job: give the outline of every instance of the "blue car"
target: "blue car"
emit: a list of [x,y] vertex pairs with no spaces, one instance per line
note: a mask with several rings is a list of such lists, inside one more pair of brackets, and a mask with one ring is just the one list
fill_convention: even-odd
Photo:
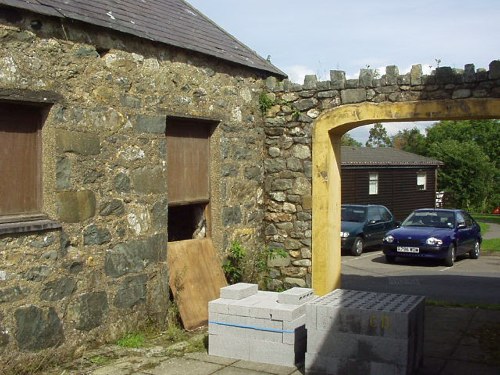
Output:
[[438,259],[442,260],[446,266],[452,267],[458,255],[469,254],[470,258],[475,259],[479,258],[482,239],[479,226],[469,213],[456,209],[418,209],[411,213],[399,227],[386,233],[383,242],[383,251],[388,263],[393,263],[397,257],[415,258]]
[[385,233],[389,230],[396,227],[400,224],[395,221],[393,214],[384,206],[380,205],[372,205],[342,204],[341,209],[341,249],[349,251],[352,255],[357,256],[361,255],[365,248],[373,246],[381,246]]

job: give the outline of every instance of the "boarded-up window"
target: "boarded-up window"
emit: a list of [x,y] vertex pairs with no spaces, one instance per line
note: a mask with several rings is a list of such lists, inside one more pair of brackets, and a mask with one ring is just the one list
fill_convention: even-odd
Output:
[[6,217],[35,214],[41,212],[41,136],[40,132],[42,119],[40,109],[32,106],[7,103],[0,103],[0,174],[1,178],[0,189],[0,221],[5,221]]
[[209,139],[211,131],[211,125],[205,122],[187,119],[168,119],[167,124],[167,143],[168,163],[167,167],[168,173],[168,189],[169,205],[175,205],[204,202],[208,202],[210,197],[209,190],[209,162],[210,158],[209,147]]

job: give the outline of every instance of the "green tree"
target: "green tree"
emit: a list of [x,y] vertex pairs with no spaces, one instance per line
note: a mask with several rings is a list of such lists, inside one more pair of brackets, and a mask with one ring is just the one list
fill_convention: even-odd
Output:
[[429,155],[444,162],[444,166],[438,171],[438,183],[439,189],[444,191],[451,195],[454,205],[473,211],[485,211],[492,203],[491,199],[495,199],[493,192],[498,189],[498,171],[495,166],[479,145],[473,141],[465,142],[447,139],[440,142],[436,142],[430,145],[429,150]]
[[350,134],[346,133],[342,136],[341,141],[341,145],[344,146],[362,147],[362,143],[354,139]]
[[394,136],[392,138],[392,143],[393,147],[405,151],[421,155],[423,155],[426,153],[426,149],[427,143],[425,135],[422,134],[419,129],[415,128],[401,130]]
[[369,130],[369,137],[366,143],[365,142],[366,147],[392,147],[391,141],[384,126],[380,123],[375,123],[373,127]]
[[495,164],[496,168],[500,168],[500,120],[495,119],[491,120],[472,120],[450,121],[441,121],[428,128],[426,140],[428,145],[445,141],[446,140],[455,140],[459,142],[473,142],[477,144],[489,158]]

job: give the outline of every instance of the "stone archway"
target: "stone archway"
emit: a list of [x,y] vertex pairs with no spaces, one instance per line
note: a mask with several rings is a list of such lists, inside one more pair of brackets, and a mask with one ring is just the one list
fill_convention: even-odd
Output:
[[313,216],[312,221],[312,246],[314,250],[312,256],[312,286],[317,294],[322,295],[340,286],[341,257],[340,244],[340,207],[341,203],[340,154],[340,148],[341,136],[346,132],[356,127],[376,122],[448,120],[500,118],[500,99],[483,99],[437,100],[388,103],[365,103],[344,105],[323,112],[316,120],[313,126],[312,143],[312,184],[313,188],[312,201]]
[[468,64],[462,69],[439,67],[429,75],[423,75],[421,65],[414,65],[409,73],[401,75],[395,66],[387,66],[385,74],[381,76],[371,69],[362,69],[357,79],[347,79],[344,71],[331,70],[329,80],[320,82],[315,75],[306,76],[302,86],[286,80],[278,82],[276,78],[269,78],[266,82],[268,101],[274,104],[265,112],[265,142],[268,156],[264,163],[266,202],[265,233],[267,246],[285,249],[289,256],[285,259],[275,259],[270,262],[272,283],[270,287],[312,286],[318,294],[322,295],[340,286],[340,152],[341,136],[347,131],[362,125],[379,122],[423,121],[500,118],[500,59],[490,62],[489,70],[475,68],[473,64]]

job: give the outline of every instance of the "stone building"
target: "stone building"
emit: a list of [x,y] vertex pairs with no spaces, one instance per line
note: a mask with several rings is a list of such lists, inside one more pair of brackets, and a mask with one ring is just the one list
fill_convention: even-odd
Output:
[[261,224],[265,214],[263,185],[265,132],[259,102],[267,77],[284,78],[284,73],[240,43],[182,0],[158,0],[139,5],[137,1],[33,1],[0,0],[0,307],[0,355],[8,362],[47,348],[53,357],[86,347],[88,343],[114,339],[148,321],[164,321],[170,292],[165,261],[169,239],[190,238],[197,229],[210,236],[220,255],[234,239],[243,240],[247,247],[262,248],[265,240]]

